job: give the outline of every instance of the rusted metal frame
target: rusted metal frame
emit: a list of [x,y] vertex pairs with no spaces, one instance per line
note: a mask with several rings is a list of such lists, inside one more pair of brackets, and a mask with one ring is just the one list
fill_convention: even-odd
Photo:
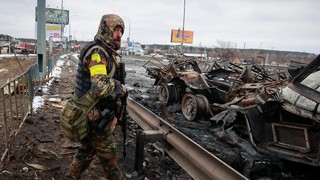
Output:
[[24,78],[25,82],[25,87],[26,85],[24,93],[26,98],[25,101],[27,105],[26,111],[28,115],[28,110],[29,112],[31,104],[30,97],[30,93],[29,88],[30,84],[29,84],[30,82],[28,77],[28,73],[25,74],[25,80]]
[[159,52],[152,56],[152,58],[153,58],[161,63],[160,61],[162,60],[157,59],[155,56],[158,54],[165,55],[163,53]]
[[160,63],[160,65],[155,63],[150,60],[149,60],[142,66],[146,68],[146,66],[149,62],[150,63],[156,66],[157,67],[161,68],[165,66],[166,66],[166,65],[162,63],[157,59],[155,60]]
[[[249,139],[252,145],[260,152],[264,154],[270,154],[271,151],[274,155],[275,155],[286,159],[292,161],[300,162],[314,166],[315,165],[319,166],[319,157],[320,157],[319,152],[317,156],[318,156],[317,161],[314,161],[309,158],[304,156],[302,153],[298,153],[296,152],[294,153],[287,151],[284,149],[279,153],[279,152],[280,151],[270,147],[266,148],[262,148],[258,146],[255,142],[253,135],[252,129],[249,122],[249,118],[246,114],[245,111],[246,111],[250,108],[245,108],[245,110],[243,112],[245,115],[246,126],[248,131],[249,137]],[[297,158],[299,159],[301,160],[297,160]],[[320,143],[319,146],[320,148]],[[302,158],[303,157],[305,158]]]
[[[22,120],[22,121],[17,129],[20,130],[23,124],[23,123],[28,115],[28,110],[23,108],[28,108],[29,106],[28,101],[25,105],[26,100],[25,99],[29,97],[30,101],[30,104],[32,104],[32,100],[29,93],[24,91],[25,90],[23,86],[20,86],[22,81],[21,79],[26,78],[26,73],[23,74],[17,77],[16,78],[5,85],[0,87],[3,110],[4,131],[5,144],[6,148],[5,152],[3,153],[1,159],[2,163],[9,152],[10,146],[8,136],[7,111],[6,113],[6,99],[9,101],[10,116],[11,122],[11,130],[15,130],[13,122],[14,119],[13,114],[14,110],[13,105],[15,105],[16,118],[19,119],[19,116]],[[7,99],[6,97],[4,93],[4,89],[7,85],[8,87],[9,93],[8,98]],[[18,103],[17,96],[20,96],[20,100],[21,108],[18,107]],[[11,93],[11,85],[12,83],[14,88],[15,87],[17,88],[13,90],[13,93]],[[26,80],[26,86],[29,87],[31,86]],[[14,102],[12,102],[12,97],[10,96],[14,96]],[[16,131],[14,135],[16,136],[19,131]],[[21,116],[19,112],[19,111],[21,110]],[[29,83],[32,81],[30,78]]]
[[243,69],[244,68],[234,63],[230,62],[228,66],[228,68],[229,68],[236,72],[241,73],[242,73]]
[[[16,114],[16,118],[19,118],[19,112],[18,103],[17,96],[18,95],[14,94],[15,106],[16,112],[15,110]],[[17,79],[13,80],[14,87],[18,86],[16,84],[16,80]]]
[[[33,79],[31,73],[29,72],[31,68],[29,68],[28,71],[20,75],[5,85],[0,86],[0,95],[2,100],[3,110],[3,114],[2,114],[4,125],[4,132],[5,144],[6,148],[2,155],[1,160],[1,162],[3,162],[9,152],[10,146],[8,136],[8,132],[7,115],[5,105],[6,107],[6,98],[4,94],[4,89],[7,85],[8,86],[9,92],[9,105],[11,121],[11,128],[14,129],[13,124],[13,118],[14,120],[13,114],[14,110],[13,106],[15,105],[15,108],[16,118],[19,119],[19,117],[23,120],[20,124],[18,129],[20,130],[25,120],[28,115],[28,110],[23,108],[26,107],[27,109],[30,105],[30,111],[32,111],[32,97],[30,92],[32,92],[29,88],[34,88],[31,84],[31,83]],[[26,81],[25,81],[27,88],[28,86],[29,90],[30,91],[24,92],[24,89],[20,89],[20,83],[22,78],[26,78],[26,73],[28,73],[30,78],[28,82]],[[13,87],[17,87],[19,89],[14,89],[14,102],[12,102],[11,95],[11,84],[13,84]],[[22,103],[22,107],[21,109],[18,107],[18,103],[17,96],[21,94],[20,103],[21,105]],[[28,104],[25,106],[26,98],[30,100],[30,104]],[[19,131],[16,131],[14,135],[16,136]],[[21,110],[21,115],[20,115],[19,111]],[[19,90],[19,93],[16,91],[15,90]]]
[[[1,158],[1,161],[2,163],[7,154],[9,149],[8,131],[7,121],[6,114],[6,110],[5,105],[6,107],[5,99],[4,88],[1,88],[1,95],[3,110],[2,114],[3,118],[4,128],[4,133],[5,143],[6,149]],[[10,86],[10,83],[9,84]]]
[[24,74],[22,82],[23,82],[22,87],[23,88],[21,92],[21,94],[23,98],[22,97],[23,105],[24,115],[27,114],[29,105],[27,99],[28,99],[27,96],[27,87],[26,74]]
[[[29,110],[31,118],[33,114],[33,100],[35,95],[36,87],[38,87],[34,81],[40,75],[38,74],[37,73],[37,67],[36,69],[37,64],[34,64],[34,65],[30,67],[28,71],[26,77],[27,75],[26,81],[27,85],[27,89],[28,93],[27,96],[29,99]],[[57,54],[53,57],[56,59],[57,59]],[[55,60],[55,64],[57,61],[58,60]],[[27,117],[27,114],[26,115]]]
[[[309,153],[306,153],[311,146],[310,145],[310,140],[311,140],[308,133],[308,129],[313,126],[309,126],[299,127],[294,125],[288,124],[279,124],[283,127],[287,127],[290,128],[303,130],[304,137],[306,145],[306,148],[301,149],[297,149],[296,146],[289,146],[285,147],[287,145],[283,144],[273,144],[273,146],[262,147],[257,145],[255,142],[253,135],[253,130],[249,121],[249,117],[246,112],[244,115],[249,136],[250,141],[257,151],[262,153],[265,154],[272,154],[284,159],[310,165],[313,166],[319,166],[320,164],[320,159],[319,161],[320,155],[318,151],[317,156],[318,157],[310,157]],[[247,111],[251,108],[257,108],[258,105],[254,105],[257,107],[252,106],[248,108],[244,111],[243,112]],[[278,139],[273,136],[273,140],[277,143],[278,143]],[[282,148],[280,149],[274,146],[281,146],[286,148]],[[283,118],[281,114],[280,115],[280,122],[284,120],[281,119]],[[274,129],[272,129],[273,133],[272,135],[274,135]],[[273,123],[272,127],[273,125],[279,123]],[[291,151],[292,149],[296,150],[295,151]],[[291,149],[291,150],[288,150],[288,148]],[[320,147],[318,144],[318,148]],[[258,118],[260,117],[255,117]]]
[[[263,74],[263,70],[261,69],[260,65],[254,64],[252,64],[252,69],[251,71],[255,73],[261,78],[265,79],[269,81],[274,81],[274,79],[269,76],[267,76]],[[234,63],[230,63],[229,67],[231,65],[236,67],[242,70],[243,70],[243,67],[240,66]],[[234,70],[239,72],[240,71],[233,69],[235,68],[231,68]],[[245,64],[244,66],[246,66]]]
[[[23,85],[22,87],[24,88],[20,94],[21,94],[22,98],[21,97],[22,101],[22,107],[23,111],[21,112],[23,112],[21,116],[21,121],[18,129],[20,130],[26,119],[28,115],[28,111],[30,110],[29,107],[28,98],[29,100],[27,93],[28,92],[24,92],[28,89],[23,86],[28,86],[28,84],[21,84]],[[27,83],[26,76],[26,74],[23,74],[25,75],[21,77],[25,78],[23,80],[24,83]],[[17,135],[19,131],[16,131],[15,133],[15,137]]]
[[[254,66],[253,64],[252,71],[255,72],[258,76],[256,77],[259,77],[265,80],[271,81],[275,81],[274,79],[270,77],[270,74],[265,68],[255,64]],[[266,73],[268,74],[263,74]]]
[[11,83],[8,84],[8,89],[9,95],[8,95],[10,106],[9,105],[10,111],[10,119],[11,129],[13,126],[13,112],[12,103],[11,88],[11,84],[10,86]]
[[164,146],[167,153],[184,169],[195,179],[238,179],[248,179],[236,171],[234,169],[206,150],[181,133],[169,124],[153,113],[138,103],[134,101],[130,98],[128,98],[127,103],[127,109],[131,117],[138,123],[140,127],[145,128],[144,130],[159,130],[164,133],[164,137],[163,142],[167,143],[172,146],[169,148]]
[[173,64],[174,70],[177,71],[178,71],[177,69],[181,67],[186,67],[187,65],[191,65],[194,71],[195,71],[199,73],[201,73],[201,71],[197,63],[195,62],[197,61],[183,61],[185,62],[181,62],[177,64]]
[[20,101],[20,105],[21,115],[20,114],[21,121],[23,120],[23,116],[25,112],[24,107],[25,106],[23,101],[24,97],[22,92],[19,92],[23,88],[22,85],[22,80],[21,80],[23,76],[20,76],[18,79],[18,85],[15,87],[19,88],[15,90],[18,91],[18,92],[15,92],[15,94],[18,93],[17,96],[19,96]]
[[[301,127],[293,125],[287,124],[273,123],[271,124],[272,128],[273,139],[276,144],[274,145],[276,145],[287,148],[296,150],[297,151],[304,153],[310,152],[311,151],[311,147],[310,142],[309,135],[307,127]],[[301,147],[294,145],[290,144],[286,144],[282,142],[279,141],[276,131],[276,127],[284,127],[293,129],[302,130],[304,135],[305,142],[304,142],[306,146],[305,147]]]
[[30,115],[32,119],[33,115],[33,99],[35,94],[34,93],[34,86],[31,72],[29,69],[28,74],[28,90],[29,96],[28,96],[29,98],[30,108],[29,112],[30,110]]

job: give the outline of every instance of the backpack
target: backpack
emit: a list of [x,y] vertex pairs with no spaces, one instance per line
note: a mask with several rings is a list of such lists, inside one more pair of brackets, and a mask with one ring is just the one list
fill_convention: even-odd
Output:
[[88,117],[87,115],[91,108],[100,100],[94,96],[92,90],[89,90],[87,93],[80,98],[76,97],[74,93],[68,101],[62,110],[62,112],[60,118],[60,126],[63,133],[66,137],[75,142],[79,142],[84,139],[88,135],[89,131],[88,122]]

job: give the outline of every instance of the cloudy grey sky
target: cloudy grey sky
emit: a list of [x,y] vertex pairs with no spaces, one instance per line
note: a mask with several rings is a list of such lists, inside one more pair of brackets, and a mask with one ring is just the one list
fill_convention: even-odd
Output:
[[[320,54],[320,16],[318,12],[320,5],[320,0],[186,0],[185,15],[185,30],[194,31],[193,46],[214,47],[218,45],[217,41],[226,41],[231,42],[239,48],[255,48],[281,50],[307,52]],[[124,39],[129,36],[129,26],[131,39],[144,44],[170,44],[171,29],[183,28],[183,6],[184,0],[88,0],[63,0],[64,9],[69,10],[70,14],[71,29],[71,33],[77,40],[92,40],[96,32],[101,16],[108,13],[115,13],[123,17],[126,24]],[[37,0],[0,0],[0,34],[7,34],[19,38],[23,37],[30,38],[35,38],[35,6],[37,6]],[[61,0],[46,0],[46,6],[52,8],[61,8]],[[69,34],[69,28],[67,25],[65,29],[65,35]]]

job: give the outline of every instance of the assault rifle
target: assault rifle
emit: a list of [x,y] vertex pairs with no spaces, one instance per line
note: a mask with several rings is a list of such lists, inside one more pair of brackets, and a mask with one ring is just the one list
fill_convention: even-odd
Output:
[[[127,91],[124,97],[121,97],[121,101],[122,105],[120,115],[118,119],[119,122],[121,122],[122,129],[123,135],[123,155],[125,159],[126,157],[126,127],[127,129],[126,109],[128,92]],[[119,56],[121,60],[120,63],[120,69],[118,76],[120,79],[121,84],[124,84],[125,86],[125,79],[126,75],[125,68],[125,64],[122,60],[122,56],[116,51],[103,41],[102,40],[102,44],[108,48],[109,49],[117,55],[115,56]]]
[[[126,135],[127,123],[126,110],[127,100],[128,92],[126,92],[126,95],[120,98],[121,100],[122,108],[121,106],[121,111],[120,115],[119,120],[121,123],[122,130],[123,134],[123,157],[126,158]],[[120,68],[119,75],[121,84],[124,84],[125,86],[125,79],[126,75],[125,68],[125,63],[121,60],[120,64]]]

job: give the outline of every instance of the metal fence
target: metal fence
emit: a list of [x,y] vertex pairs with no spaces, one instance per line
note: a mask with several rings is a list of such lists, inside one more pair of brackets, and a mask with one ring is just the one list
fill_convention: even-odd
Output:
[[[0,87],[0,143],[0,153],[2,154],[1,159],[1,163],[5,160],[10,150],[10,147],[16,136],[19,132],[23,124],[28,117],[32,117],[32,108],[33,101],[35,94],[41,87],[43,82],[40,76],[38,64],[34,64],[24,73],[13,79],[9,81],[5,84]],[[47,74],[42,78],[48,77],[52,72],[61,54],[56,54],[47,59]]]

